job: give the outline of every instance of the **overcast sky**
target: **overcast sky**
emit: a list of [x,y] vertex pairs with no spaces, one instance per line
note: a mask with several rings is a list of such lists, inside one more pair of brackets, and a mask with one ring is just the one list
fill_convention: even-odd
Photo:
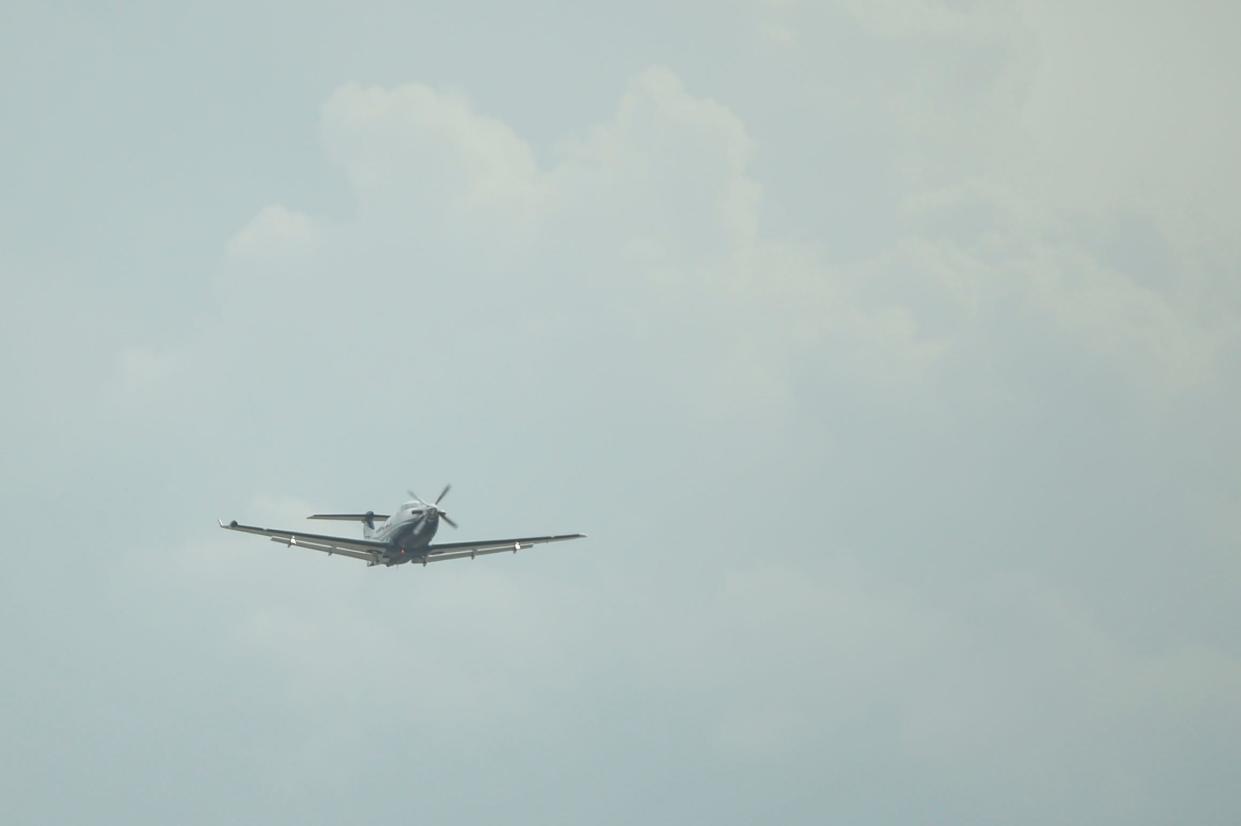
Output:
[[[322,3],[7,3],[0,8],[0,422],[6,435],[0,482],[7,551],[0,587],[0,818],[6,823],[350,823],[1235,824],[1241,816],[1241,278],[1239,15],[1233,3],[860,1],[588,4]],[[583,530],[586,541],[441,566],[376,569],[217,530],[216,517],[301,529],[308,512],[392,509],[410,487],[427,497],[451,480],[452,540]]]

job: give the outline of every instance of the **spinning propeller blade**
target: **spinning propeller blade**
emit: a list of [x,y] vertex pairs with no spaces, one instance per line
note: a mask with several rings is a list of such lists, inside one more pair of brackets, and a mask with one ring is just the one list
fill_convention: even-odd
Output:
[[441,492],[433,504],[421,499],[416,493],[411,490],[406,490],[411,498],[427,508],[435,510],[439,517],[454,529],[458,528],[457,523],[450,518],[445,511],[438,507],[440,501],[442,501],[451,489],[451,483],[445,485]]

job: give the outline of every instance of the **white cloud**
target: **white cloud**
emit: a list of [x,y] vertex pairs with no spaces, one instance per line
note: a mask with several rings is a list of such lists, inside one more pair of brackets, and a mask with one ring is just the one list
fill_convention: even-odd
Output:
[[350,85],[338,89],[323,106],[322,119],[325,138],[334,157],[343,164],[360,202],[367,209],[404,211],[414,206],[435,213],[446,212],[465,220],[479,220],[482,213],[495,212],[494,219],[519,225],[534,216],[543,201],[541,178],[531,149],[509,126],[494,118],[477,113],[464,95],[412,83],[391,88]]
[[1153,381],[1167,391],[1177,391],[1211,381],[1218,375],[1219,361],[1237,342],[1236,327],[1209,327],[1195,318],[1192,308],[1178,307],[1171,299],[1076,250],[1050,248],[1036,251],[1033,258],[1021,264],[1019,274],[1028,283],[1030,300],[1044,307],[1057,322],[1086,341],[1096,353],[1133,372],[1132,379],[1140,385]]
[[[334,93],[322,110],[325,138],[358,194],[360,220],[423,237],[434,234],[496,250],[525,267],[562,269],[549,255],[557,248],[600,263],[578,277],[616,292],[621,306],[661,303],[670,318],[692,315],[714,340],[717,357],[702,375],[708,384],[787,409],[798,370],[824,371],[888,387],[931,380],[969,324],[997,311],[991,298],[1016,290],[1029,305],[1046,309],[1049,334],[1076,337],[1142,386],[1172,391],[1210,380],[1236,335],[1228,318],[1208,325],[1189,298],[1200,291],[1135,284],[1123,270],[1062,235],[1087,205],[1046,190],[1047,175],[1012,176],[1029,138],[1020,128],[1032,89],[1031,40],[1014,32],[1012,9],[990,13],[924,2],[917,13],[939,23],[913,26],[908,36],[939,37],[966,28],[974,48],[1005,48],[999,73],[976,81],[977,91],[941,108],[950,88],[935,80],[909,89],[895,105],[908,128],[911,157],[907,236],[869,259],[843,268],[815,245],[795,244],[762,231],[762,188],[751,172],[756,142],[738,115],[720,102],[694,95],[666,68],[651,68],[635,78],[610,119],[559,145],[544,168],[527,142],[505,123],[477,111],[463,95],[413,83],[392,88],[347,86]],[[971,210],[988,222],[960,238],[940,238],[939,225]],[[253,223],[304,227],[308,220],[276,222],[274,213]],[[236,248],[255,244],[253,226],[233,241]],[[302,237],[298,230],[270,230],[263,234]],[[1054,175],[1072,185],[1087,174]],[[1113,205],[1141,211],[1142,200]],[[892,7],[879,20],[902,18]]]
[[1241,114],[1226,104],[1228,63],[1235,55],[1230,34],[1241,22],[1235,5],[1202,3],[1177,6],[1148,3],[1099,3],[1095,4],[1031,3],[1025,15],[1035,34],[1038,56],[1020,123],[1030,151],[1020,168],[1027,189],[1062,206],[1095,212],[1129,208],[1152,216],[1175,243],[1191,247],[1201,243],[1233,243],[1233,194],[1241,184],[1241,165],[1232,149],[1241,141]]
[[768,22],[763,25],[761,30],[766,40],[775,45],[784,48],[791,48],[797,45],[797,39],[796,32],[790,27],[784,24],[772,22]]
[[[913,767],[937,787],[955,789],[985,821],[1009,816],[1019,789],[1044,802],[1059,800],[1106,819],[1155,806],[1178,791],[1166,779],[1179,772],[1177,745],[1168,735],[1188,721],[1229,713],[1241,684],[1241,660],[1215,647],[1196,645],[1137,650],[1108,634],[1089,613],[1043,581],[1022,575],[985,576],[963,588],[944,592],[898,581],[869,564],[832,555],[812,564],[761,563],[729,571],[700,623],[689,622],[665,645],[670,662],[650,667],[682,676],[665,689],[670,697],[693,696],[708,710],[716,746],[731,758],[760,765],[778,756],[822,761],[838,740],[883,752],[885,765]],[[685,671],[683,653],[692,651],[701,668]],[[1037,812],[1017,812],[1018,821],[1037,816]],[[865,743],[853,739],[860,728],[868,733]]]
[[[296,347],[306,363],[337,364],[345,357],[312,331],[327,326],[350,341],[354,357],[391,358],[380,346],[384,329],[408,329],[434,345],[472,353],[469,330],[478,326],[538,330],[523,347],[477,367],[485,372],[512,363],[496,381],[516,392],[527,365],[557,363],[573,356],[622,370],[642,353],[659,354],[639,380],[671,405],[703,421],[778,422],[811,403],[803,394],[833,376],[898,394],[932,380],[947,350],[942,334],[928,336],[919,317],[898,299],[868,300],[862,275],[832,267],[816,245],[790,242],[762,231],[762,190],[752,171],[755,142],[738,115],[720,102],[694,95],[666,68],[652,68],[636,77],[605,121],[559,143],[543,167],[515,130],[473,108],[462,96],[412,83],[391,89],[344,86],[324,106],[323,128],[334,157],[344,168],[357,198],[357,215],[340,222],[319,221],[271,207],[240,233],[233,247],[250,250],[299,246],[258,240],[315,232],[296,268],[302,302],[297,317],[265,309],[286,302],[280,279],[228,279],[223,283],[245,300],[225,302],[228,322]],[[247,333],[231,330],[226,351],[248,360]],[[598,403],[622,390],[601,371]],[[443,273],[445,265],[470,283],[466,289]],[[337,278],[348,270],[351,289],[341,292]],[[234,257],[245,275],[255,259]],[[524,304],[519,318],[508,312],[514,300]],[[557,311],[577,300],[578,314]],[[469,301],[451,295],[464,289]]]
[[[324,108],[324,131],[357,196],[358,214],[324,232],[317,274],[330,304],[314,308],[351,342],[348,357],[310,335],[289,346],[299,364],[355,359],[377,325],[424,332],[445,357],[412,368],[446,384],[448,362],[471,377],[451,410],[522,396],[526,363],[547,375],[572,374],[573,391],[629,427],[726,421],[725,435],[740,442],[765,431],[796,432],[812,454],[820,429],[769,426],[827,416],[823,387],[890,391],[916,421],[931,407],[919,396],[958,360],[996,358],[1052,340],[1070,354],[1052,369],[1074,370],[1083,355],[1135,385],[1172,393],[1213,380],[1227,343],[1176,290],[1130,278],[1078,219],[1086,211],[1051,198],[1024,200],[1020,181],[997,174],[1021,106],[1006,96],[1022,84],[1010,77],[970,98],[960,127],[949,109],[900,146],[915,162],[902,173],[900,224],[882,248],[842,261],[824,245],[787,239],[767,228],[755,165],[759,141],[734,109],[689,91],[674,72],[654,67],[634,79],[609,117],[556,145],[542,164],[519,133],[458,95],[415,84],[392,89],[345,87]],[[530,663],[501,662],[512,692],[470,684],[473,660],[497,615],[529,623],[516,632],[497,627],[488,643],[540,639],[549,672],[565,673],[609,638],[625,667],[650,676],[643,690],[692,708],[687,724],[718,758],[754,766],[816,759],[835,739],[883,715],[880,747],[921,769],[946,755],[953,765],[983,767],[984,784],[945,767],[931,772],[934,784],[983,801],[977,810],[994,815],[1030,775],[1040,774],[1043,797],[1074,796],[1074,783],[1106,749],[1069,760],[1063,719],[1101,740],[1117,730],[1152,735],[1197,708],[1226,709],[1226,697],[1194,698],[1198,680],[1234,682],[1235,663],[1226,652],[1171,643],[1137,653],[1050,582],[989,576],[944,588],[907,585],[884,564],[851,565],[792,551],[786,564],[729,565],[718,550],[709,558],[726,572],[689,621],[664,605],[620,628],[610,616],[632,607],[615,596],[589,607],[579,593],[555,592],[556,605],[589,618],[580,628],[560,628],[545,614],[547,594],[524,593],[507,574],[434,591],[409,619],[418,628],[453,614],[454,600],[487,597],[499,612],[464,620],[461,652],[438,647],[415,665],[381,671],[383,679],[428,684],[423,697],[458,716],[487,703],[491,720],[514,720],[541,690],[566,698],[574,687],[545,686]],[[343,635],[299,612],[251,616],[241,638],[287,664],[293,681],[330,682],[315,658],[324,649],[386,662],[403,641],[389,629],[341,620],[372,647],[353,655]],[[341,260],[353,266],[357,311],[384,297],[358,324],[334,289]],[[1151,770],[1136,757],[1103,785],[1118,794]],[[984,484],[946,468],[943,485],[985,496]],[[915,94],[898,109],[913,122],[938,99]],[[426,260],[454,265],[458,285],[426,273]],[[1035,381],[1018,369],[985,373],[999,384]],[[518,330],[499,347],[475,330]],[[1153,677],[1163,663],[1185,675],[1170,685]],[[872,505],[888,518],[908,490]],[[969,399],[950,398],[945,407],[970,419]],[[605,681],[596,668],[580,678],[587,691]],[[726,521],[736,515],[718,504],[703,511]],[[971,393],[1003,395],[1005,387],[971,386]],[[916,529],[898,540],[919,548]],[[881,454],[887,436],[868,436]],[[412,707],[402,722],[426,720]],[[929,148],[909,150],[929,133]]]
[[[884,99],[873,108],[891,113],[902,137],[897,146],[908,223],[899,241],[864,266],[871,277],[908,287],[908,272],[920,269],[955,282],[944,286],[972,305],[962,322],[996,317],[999,299],[1043,310],[1047,335],[1074,342],[1143,390],[1173,394],[1217,380],[1241,340],[1241,291],[1225,271],[1238,252],[1232,191],[1241,186],[1241,164],[1232,161],[1230,147],[1241,139],[1241,117],[1218,102],[1225,92],[1220,71],[1230,54],[1219,33],[1234,29],[1233,12],[1222,6],[1194,10],[1131,4],[963,4],[924,1],[844,5],[879,37],[901,37],[907,63],[872,68],[883,77]],[[936,319],[938,298],[905,304],[914,323],[946,334]],[[1109,250],[1100,240],[1117,222],[1127,222],[1129,236]],[[930,260],[916,261],[894,251],[934,252]],[[810,26],[805,37],[824,37],[823,29]],[[1143,250],[1164,260],[1144,262]],[[1143,276],[1151,269],[1159,272],[1157,282]]]
[[313,252],[318,243],[318,235],[314,223],[310,217],[278,204],[264,206],[227,244],[229,254],[240,258],[257,259],[277,258]]
[[[1125,71],[1089,72],[1091,48],[1108,51],[1107,8],[1044,22],[1038,9],[948,1],[874,5],[783,2],[701,18],[673,6],[659,9],[660,35],[636,51],[619,40],[579,61],[601,32],[562,15],[566,35],[489,41],[532,59],[493,71],[494,49],[417,49],[419,28],[364,14],[369,31],[305,29],[309,59],[279,74],[318,89],[326,77],[411,77],[428,67],[471,84],[471,96],[424,84],[341,87],[321,109],[322,137],[337,165],[320,177],[287,139],[304,125],[253,120],[255,91],[301,108],[307,86],[239,83],[204,101],[184,100],[176,71],[149,75],[226,134],[247,114],[244,146],[170,143],[200,164],[114,145],[152,174],[76,175],[61,160],[96,158],[97,140],[30,154],[31,187],[13,205],[49,231],[15,246],[8,332],[15,514],[70,513],[55,548],[22,556],[5,592],[16,701],[4,723],[24,757],[0,790],[20,814],[135,808],[138,822],[227,809],[255,821],[401,818],[487,820],[513,811],[552,821],[672,819],[914,822],[933,810],[954,821],[1041,823],[1067,812],[1088,823],[1227,822],[1240,690],[1235,639],[1236,481],[1237,296],[1229,199],[1195,201],[1209,158],[1172,157],[1164,171],[1141,168],[1152,146],[1107,147],[1128,130],[1159,126],[1160,88],[1144,114],[1108,95]],[[583,528],[587,542],[470,563],[383,571],[215,528],[215,515],[295,528],[311,510],[378,507],[408,483],[453,477],[462,538]],[[223,262],[180,239],[227,236],[210,195],[271,206],[241,220]],[[615,77],[662,47],[678,68],[643,71],[613,100]],[[1119,39],[1158,51],[1146,7]],[[1200,119],[1200,102],[1166,108],[1229,137],[1227,114]],[[41,548],[43,520],[15,518],[16,545]],[[796,33],[796,49],[758,42],[764,22]],[[1167,59],[1177,77],[1207,77],[1179,52]],[[134,89],[125,71],[92,74],[109,89]],[[242,194],[220,176],[262,167]],[[216,301],[192,278],[217,266]],[[561,142],[518,123],[561,124]],[[250,490],[296,491],[301,498],[248,498]],[[133,790],[131,776],[151,777],[156,796]],[[1206,63],[1229,56],[1207,33]],[[196,211],[164,210],[181,192]],[[91,203],[116,205],[102,224]]]
[[975,0],[835,0],[835,2],[869,30],[884,37],[921,38],[926,36],[977,39],[986,38],[999,27],[1013,22],[1015,6],[1010,1],[979,2]]
[[752,139],[739,117],[722,103],[690,94],[672,71],[656,66],[643,72],[631,83],[612,118],[579,139],[562,142],[559,161],[551,174],[560,211],[582,213],[601,222],[600,229],[669,245],[674,243],[701,257],[751,242],[755,233],[760,188],[748,171],[754,148]]
[[175,372],[179,366],[179,355],[170,351],[159,351],[138,347],[127,347],[117,355],[116,366],[122,385],[129,391],[137,391],[164,380]]

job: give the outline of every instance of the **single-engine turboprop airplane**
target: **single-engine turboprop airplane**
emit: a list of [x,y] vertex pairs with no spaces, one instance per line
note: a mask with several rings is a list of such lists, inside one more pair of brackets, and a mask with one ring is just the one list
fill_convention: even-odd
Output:
[[456,523],[438,506],[452,487],[447,484],[433,503],[426,503],[410,490],[411,501],[405,503],[391,516],[377,513],[313,514],[308,519],[362,522],[363,539],[356,539],[318,534],[271,529],[240,524],[235,520],[227,523],[218,521],[222,528],[267,536],[273,541],[290,546],[346,556],[366,561],[369,566],[391,566],[411,562],[424,564],[431,562],[505,552],[514,552],[541,544],[585,537],[579,533],[494,540],[431,544],[441,520],[456,529]]

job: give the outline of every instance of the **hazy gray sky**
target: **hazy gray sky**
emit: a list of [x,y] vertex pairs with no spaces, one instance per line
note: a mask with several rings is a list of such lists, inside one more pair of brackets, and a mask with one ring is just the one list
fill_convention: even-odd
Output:
[[[3,289],[0,503],[9,549],[1,583],[0,798],[4,823],[467,823],[1234,824],[1241,815],[1241,437],[1241,248],[1237,12],[1232,4],[909,1],[584,4],[219,3],[198,11],[161,4],[18,3],[0,10],[0,273]],[[431,568],[377,570],[218,531],[216,516],[296,528],[312,510],[391,509],[408,486],[427,495],[449,480],[458,539],[580,529],[589,541]]]

